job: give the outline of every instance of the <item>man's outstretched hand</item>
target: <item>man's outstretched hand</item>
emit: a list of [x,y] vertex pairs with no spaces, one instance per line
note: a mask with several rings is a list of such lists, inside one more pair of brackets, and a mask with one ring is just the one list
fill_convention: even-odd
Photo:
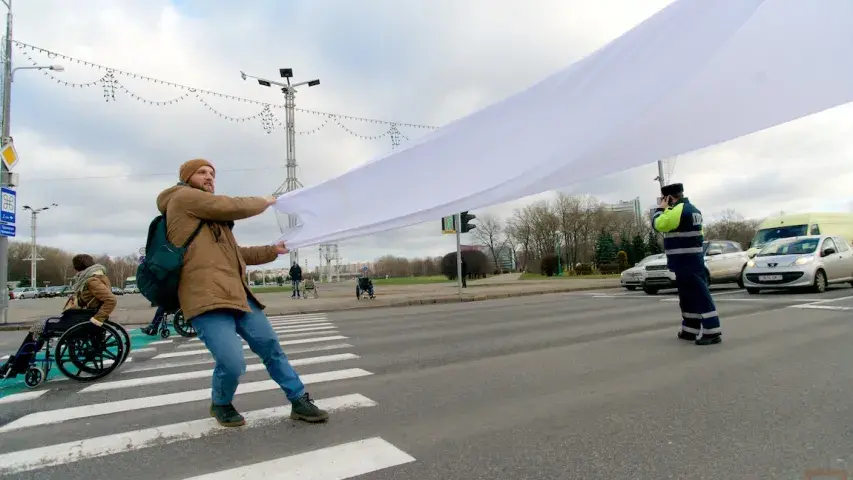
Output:
[[277,254],[281,255],[289,253],[289,249],[286,246],[285,241],[280,241],[282,242],[279,242],[275,245]]

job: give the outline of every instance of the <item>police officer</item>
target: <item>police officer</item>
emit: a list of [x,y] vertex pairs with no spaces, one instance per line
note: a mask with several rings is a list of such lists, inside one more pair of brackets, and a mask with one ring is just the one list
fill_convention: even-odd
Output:
[[652,223],[653,229],[664,234],[664,250],[667,257],[667,267],[675,273],[682,316],[682,325],[677,338],[694,342],[698,345],[709,345],[721,342],[721,334],[720,321],[706,281],[703,249],[704,233],[702,213],[684,196],[683,184],[678,183],[665,186],[661,189],[662,199],[653,216]]

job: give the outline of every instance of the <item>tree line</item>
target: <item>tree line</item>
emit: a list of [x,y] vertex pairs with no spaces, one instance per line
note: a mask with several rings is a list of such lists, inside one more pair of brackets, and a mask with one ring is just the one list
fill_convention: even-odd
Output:
[[[75,273],[71,263],[72,257],[76,254],[55,247],[45,246],[38,246],[38,254],[43,260],[37,262],[36,278],[38,287],[64,285],[69,284]],[[30,260],[31,244],[23,242],[10,242],[8,252],[9,263],[8,270],[8,281],[18,281],[20,286],[30,286],[31,281],[31,264]],[[138,264],[136,255],[128,255],[120,257],[111,257],[103,254],[99,255],[92,254],[95,261],[106,267],[108,276],[113,286],[123,287],[127,277],[134,276]]]
[[[558,265],[562,270],[579,274],[611,269],[621,270],[635,264],[647,255],[662,252],[662,238],[651,229],[651,212],[645,212],[639,222],[632,213],[610,211],[605,204],[591,195],[569,196],[560,194],[554,201],[543,200],[515,210],[504,218],[494,215],[480,215],[474,222],[478,227],[470,233],[483,252],[462,252],[471,277],[508,271],[507,256],[515,259],[515,272],[554,273]],[[388,255],[375,259],[371,276],[407,277],[444,275],[451,279],[456,278],[455,250],[442,256],[410,258]],[[738,241],[746,250],[761,220],[747,219],[733,210],[727,210],[706,224],[706,239]],[[38,262],[37,286],[68,284],[74,273],[70,260],[74,254],[55,247],[38,246],[39,254],[44,260]],[[30,243],[9,242],[9,281],[20,281],[22,286],[30,285]],[[123,287],[127,277],[136,275],[137,256],[133,254],[120,257],[93,254],[97,262],[106,266],[112,285]]]

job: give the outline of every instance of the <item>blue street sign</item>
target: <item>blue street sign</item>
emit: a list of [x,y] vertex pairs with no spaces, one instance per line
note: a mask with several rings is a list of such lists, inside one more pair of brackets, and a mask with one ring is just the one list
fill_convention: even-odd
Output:
[[0,223],[0,236],[5,237],[15,237],[16,229],[15,225],[10,224]]
[[0,187],[0,206],[0,222],[15,224],[16,220],[16,191],[10,188],[4,187]]

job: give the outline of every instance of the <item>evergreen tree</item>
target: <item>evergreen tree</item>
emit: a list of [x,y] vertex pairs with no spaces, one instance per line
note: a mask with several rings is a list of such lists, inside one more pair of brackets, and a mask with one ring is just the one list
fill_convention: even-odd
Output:
[[631,251],[633,252],[634,256],[630,261],[633,266],[648,255],[647,247],[646,243],[641,235],[637,234],[633,238]]
[[650,231],[648,236],[647,243],[647,250],[649,254],[657,254],[664,253],[663,247],[659,241],[656,232]]
[[597,265],[600,265],[614,262],[617,257],[618,249],[611,233],[603,231],[602,229],[596,242],[595,255],[595,260]]

